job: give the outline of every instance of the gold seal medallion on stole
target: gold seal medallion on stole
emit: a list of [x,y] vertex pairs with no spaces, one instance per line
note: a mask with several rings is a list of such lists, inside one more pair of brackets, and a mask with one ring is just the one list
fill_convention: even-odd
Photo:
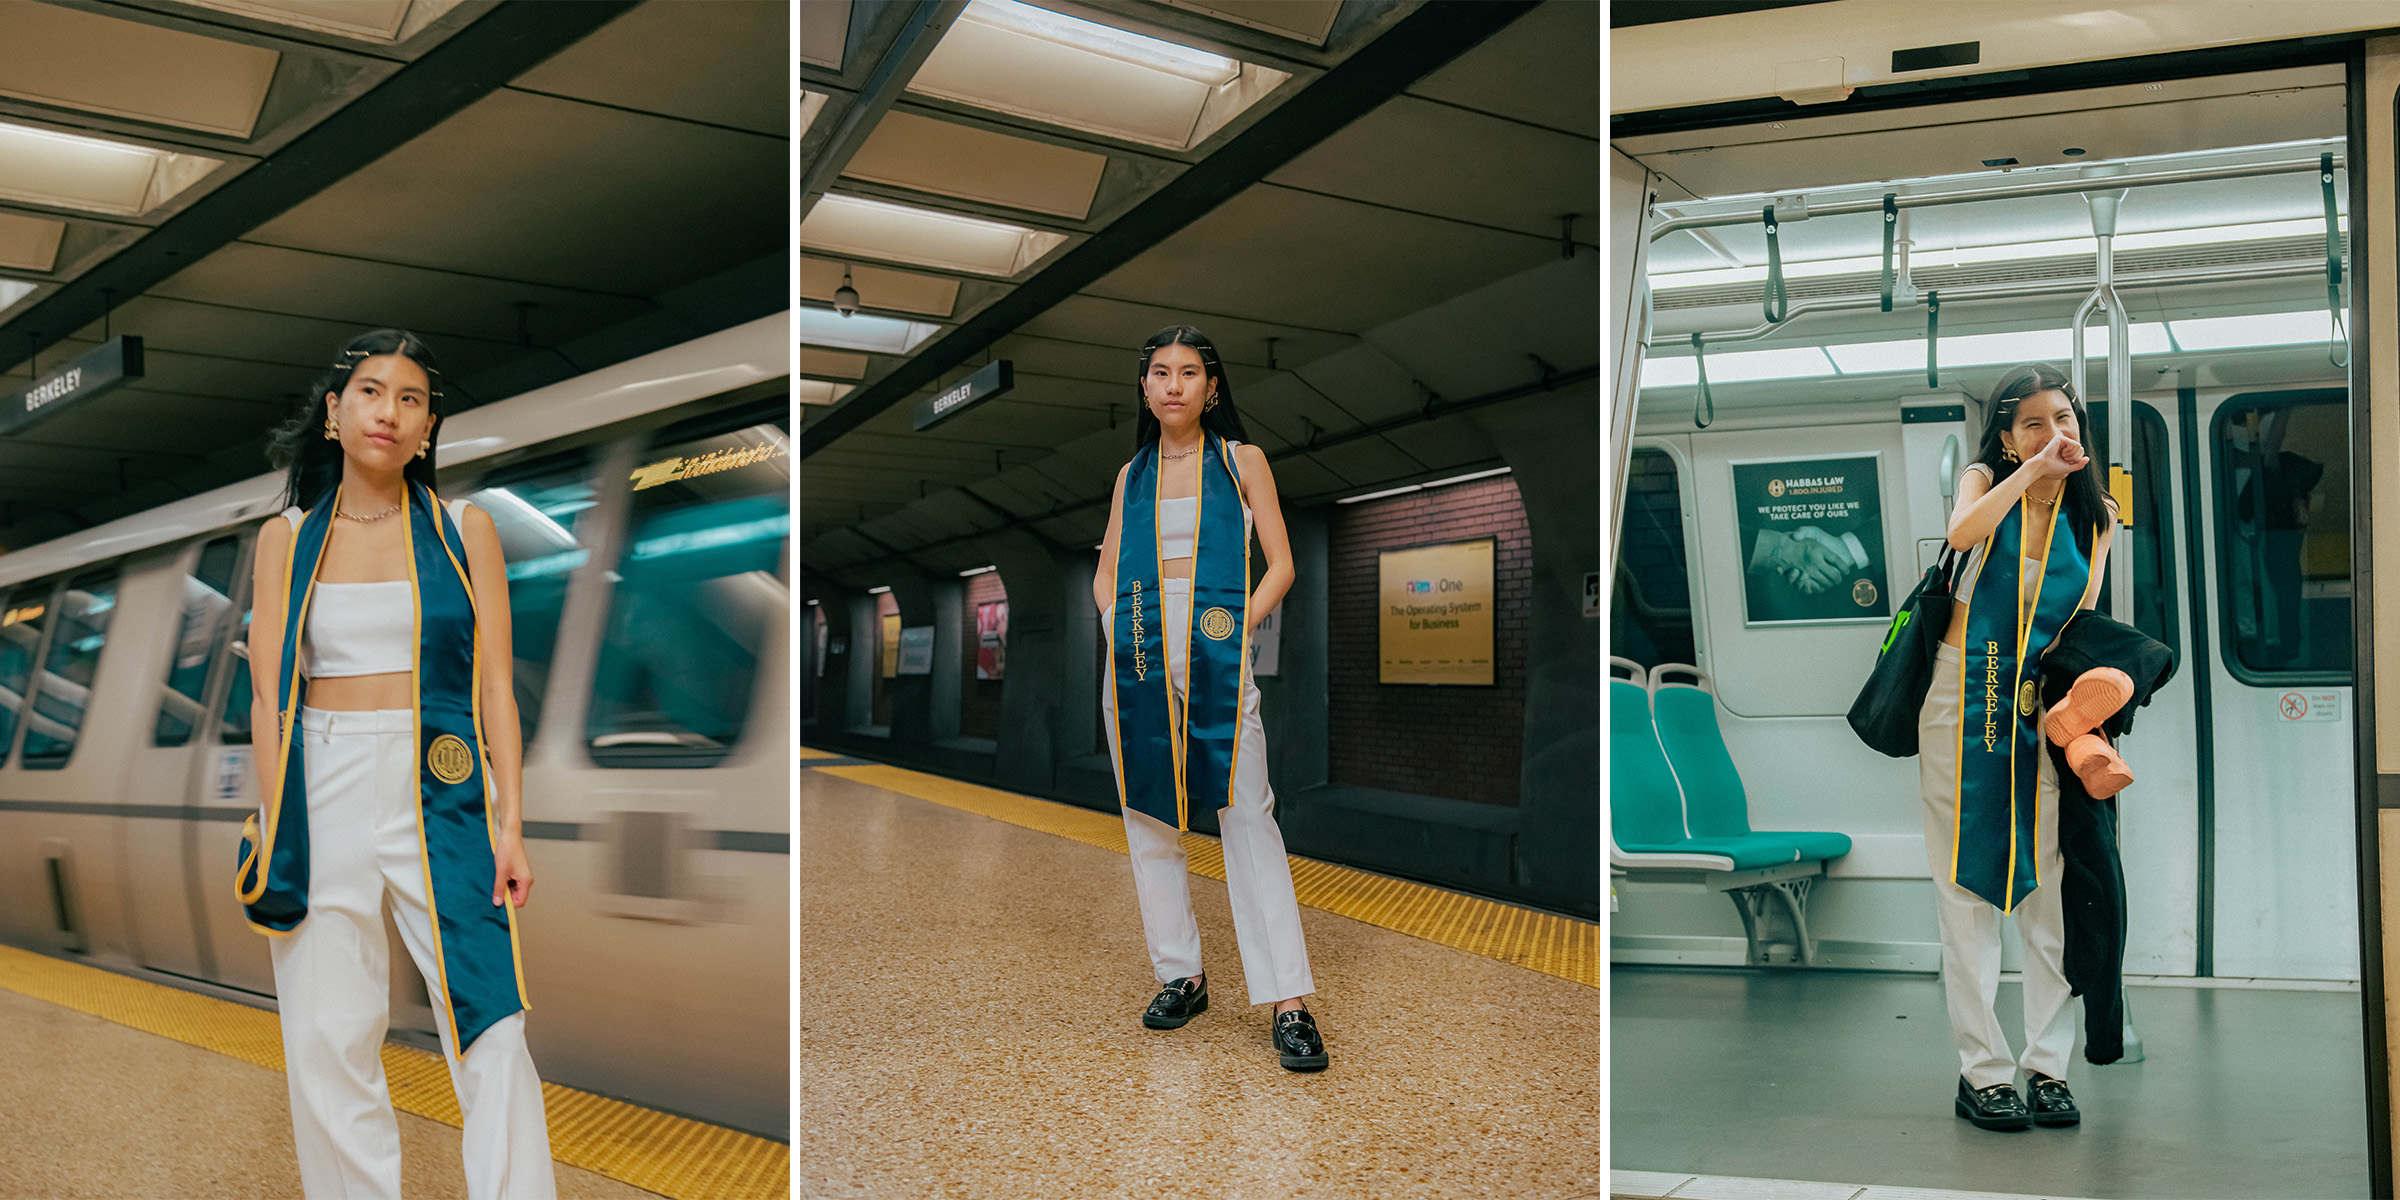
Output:
[[1211,607],[1202,616],[1202,632],[1212,640],[1224,640],[1234,632],[1234,620],[1228,609],[1221,607]]
[[466,743],[456,735],[444,734],[433,741],[427,751],[427,765],[437,779],[446,784],[460,784],[470,778],[473,771],[472,755]]

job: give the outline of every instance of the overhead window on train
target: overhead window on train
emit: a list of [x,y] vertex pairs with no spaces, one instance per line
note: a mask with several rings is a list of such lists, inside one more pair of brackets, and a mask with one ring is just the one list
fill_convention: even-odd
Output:
[[66,764],[76,744],[116,602],[118,582],[113,570],[90,573],[72,580],[55,598],[54,628],[28,712],[22,763],[27,769],[59,769]]
[[588,460],[579,455],[570,461],[551,461],[526,471],[516,471],[480,486],[466,497],[493,519],[507,566],[508,595],[512,632],[512,681],[523,741],[531,745],[543,709],[568,582],[589,557],[588,543],[577,533],[578,517],[597,502]]
[[46,581],[13,589],[0,602],[0,763],[4,763],[14,743],[14,735],[32,674],[32,665],[40,649],[43,632],[48,627],[53,583]]
[[788,430],[779,422],[652,448],[632,479],[631,509],[585,731],[594,761],[608,767],[705,767],[722,760],[743,735],[761,653],[772,625],[787,620],[790,591],[782,569],[790,530]]
[[202,701],[210,663],[233,614],[233,593],[240,554],[239,537],[227,536],[212,540],[202,549],[192,570],[181,581],[179,632],[171,656],[154,725],[153,745],[164,747],[186,746],[203,715]]
[[2212,424],[2216,469],[2222,620],[2228,670],[2246,682],[2349,684],[2352,658],[2349,435],[2347,393],[2339,388],[2234,397],[2221,406]]
[[1628,468],[1609,629],[1612,653],[1651,666],[1668,662],[1697,663],[1685,538],[1677,470],[1670,454],[1654,448],[1635,447]]

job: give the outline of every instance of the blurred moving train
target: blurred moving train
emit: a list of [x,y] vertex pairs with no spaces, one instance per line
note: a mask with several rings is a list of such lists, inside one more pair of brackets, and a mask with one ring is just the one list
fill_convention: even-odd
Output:
[[[789,732],[789,320],[781,313],[452,417],[440,431],[441,495],[470,498],[495,519],[508,563],[517,698],[525,740],[524,823],[538,888],[524,914],[522,954],[533,1011],[528,1037],[545,1079],[788,1139]],[[250,555],[260,522],[283,506],[276,472],[0,557],[0,940],[259,1005],[274,993],[267,941],[247,928],[232,885],[240,824],[255,808],[247,662],[234,648],[249,624]],[[427,991],[405,955],[394,953],[392,1029],[404,1039],[435,1046]]]

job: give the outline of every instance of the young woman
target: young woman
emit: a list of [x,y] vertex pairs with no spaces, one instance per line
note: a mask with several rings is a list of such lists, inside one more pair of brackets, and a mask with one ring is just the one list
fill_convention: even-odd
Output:
[[[1302,997],[1314,991],[1296,901],[1268,778],[1258,692],[1250,676],[1250,632],[1281,602],[1296,574],[1266,455],[1247,440],[1214,344],[1197,328],[1175,325],[1150,337],[1139,354],[1134,455],[1118,477],[1093,594],[1109,630],[1110,660],[1104,710],[1149,953],[1162,989],[1142,1016],[1148,1028],[1177,1029],[1208,1007],[1180,832],[1203,806],[1218,813],[1232,911],[1250,1003],[1275,1005],[1271,1037],[1285,1068],[1297,1071],[1323,1069],[1329,1057]],[[1249,551],[1253,530],[1268,565],[1252,591]]]
[[520,835],[521,741],[510,676],[512,657],[504,558],[491,517],[458,501],[443,507],[431,491],[442,396],[432,354],[413,335],[385,329],[350,341],[277,437],[270,458],[288,470],[287,511],[267,521],[257,541],[251,638],[252,725],[263,808],[246,826],[238,887],[251,925],[271,941],[295,1138],[303,1187],[309,1197],[399,1196],[399,1134],[378,1052],[388,1025],[388,950],[381,919],[387,892],[405,945],[425,981],[464,1123],[463,1158],[471,1197],[551,1197],[555,1190],[539,1080],[527,1052],[515,913],[529,898],[533,878]]
[[[1926,840],[1943,951],[1943,981],[1962,1074],[1954,1109],[1959,1116],[1989,1130],[2075,1124],[2081,1116],[2063,1080],[2075,1034],[2063,964],[2057,778],[2044,738],[2036,684],[2040,660],[2075,610],[2095,605],[2113,535],[2115,512],[2082,445],[2087,410],[2063,372],[2045,364],[2009,370],[1992,392],[1980,448],[1959,483],[1947,542],[1967,555],[1955,580],[1955,609],[1920,716],[1920,764]],[[2014,1058],[1994,1012],[2000,965],[1998,916],[2015,911],[2024,944],[2025,1052]],[[2031,1108],[2010,1083],[2020,1064],[2026,1072]]]

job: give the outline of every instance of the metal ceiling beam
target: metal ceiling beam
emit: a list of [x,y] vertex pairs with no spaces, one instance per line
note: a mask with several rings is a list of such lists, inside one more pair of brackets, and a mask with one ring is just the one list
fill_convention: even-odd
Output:
[[0,327],[0,371],[8,370],[101,316],[111,296],[119,303],[140,296],[164,280],[417,137],[633,8],[639,0],[584,0],[578,3],[516,3],[500,5],[301,135],[279,151],[169,219],[127,249],[96,266]]
[[931,383],[946,371],[1182,229],[1434,71],[1452,61],[1538,5],[1538,0],[1433,0],[1401,21],[1121,218],[802,431],[800,453],[804,459]]

